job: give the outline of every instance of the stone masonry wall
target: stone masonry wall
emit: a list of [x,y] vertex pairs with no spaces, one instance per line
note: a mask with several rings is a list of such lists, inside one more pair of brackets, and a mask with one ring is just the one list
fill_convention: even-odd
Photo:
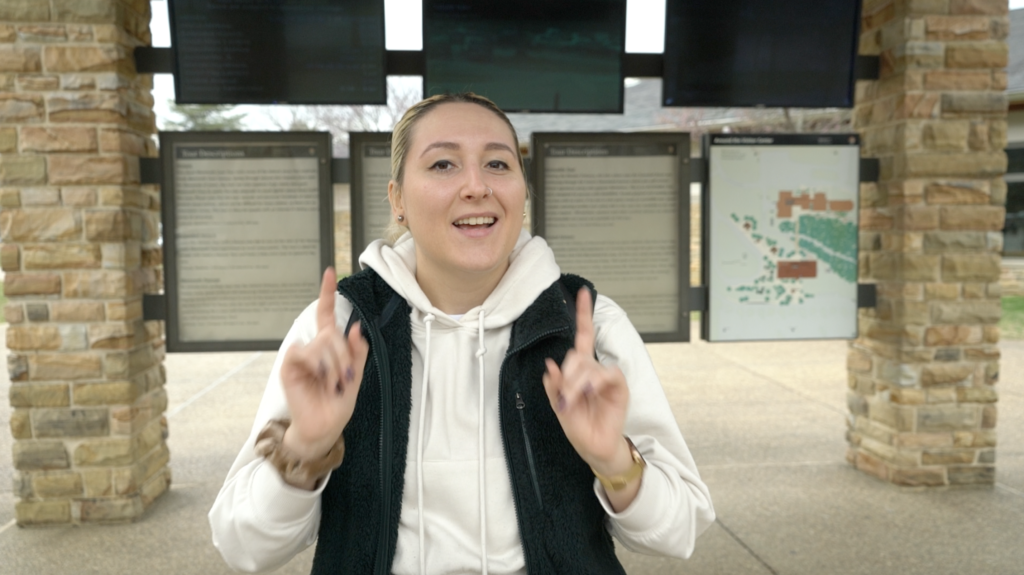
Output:
[[149,44],[150,0],[1,0],[0,11],[0,262],[5,273],[8,361],[16,496],[16,519],[19,524],[116,521],[134,519],[169,486],[163,359],[163,325],[142,320],[142,293],[160,290],[159,195],[155,187],[139,186],[138,157],[156,155],[150,77],[135,74],[132,48]]
[[860,52],[881,56],[881,79],[858,83],[854,123],[863,138],[863,154],[882,159],[879,183],[861,186],[860,280],[878,284],[878,308],[859,313],[859,338],[851,344],[848,358],[850,423],[848,460],[860,470],[897,484],[933,486],[994,483],[999,362],[1000,262],[1006,186],[1001,177],[1006,170],[1007,52],[1007,0],[864,0]]

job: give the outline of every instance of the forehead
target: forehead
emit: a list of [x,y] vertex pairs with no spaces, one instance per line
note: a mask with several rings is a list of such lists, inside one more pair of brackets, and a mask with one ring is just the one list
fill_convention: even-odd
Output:
[[476,104],[459,102],[442,104],[432,109],[421,118],[414,127],[412,137],[411,148],[420,149],[439,141],[471,144],[477,142],[482,143],[501,142],[507,144],[512,150],[516,148],[515,138],[510,128],[503,119],[487,108]]

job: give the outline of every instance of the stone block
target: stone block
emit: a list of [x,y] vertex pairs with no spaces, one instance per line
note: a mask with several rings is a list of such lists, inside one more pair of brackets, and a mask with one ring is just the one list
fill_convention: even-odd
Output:
[[52,440],[26,440],[14,442],[12,449],[15,468],[19,470],[38,470],[65,469],[69,467],[68,455],[63,442]]
[[94,271],[68,272],[64,274],[64,287],[63,294],[65,298],[85,298],[106,299],[123,298],[129,295],[134,295],[130,279],[124,271],[114,270]]
[[97,437],[109,435],[110,428],[109,421],[109,410],[104,408],[90,408],[88,409],[36,409],[33,414],[33,430],[36,437],[41,438],[58,438]]
[[99,355],[87,353],[51,353],[45,354],[41,353],[28,357],[30,378],[34,380],[71,380],[94,379],[102,377],[102,361]]
[[894,253],[883,253],[871,253],[869,258],[872,275],[875,279],[920,282],[938,281],[939,277],[939,268],[940,260],[938,256],[914,254]]
[[52,308],[51,313],[54,322],[92,322],[105,320],[104,304],[102,302],[84,301],[56,301],[51,303]]
[[922,142],[927,149],[938,151],[966,151],[970,124],[966,121],[938,121],[925,124],[922,131]]
[[82,23],[96,23],[113,24],[118,23],[118,7],[120,3],[114,0],[52,0],[55,16],[55,20]]
[[[28,362],[27,357],[11,353],[7,355],[8,373],[9,377],[12,382],[21,382],[28,380]],[[11,387],[9,391],[12,399],[11,404],[12,407],[18,407],[13,400],[15,391],[15,387]]]
[[855,455],[855,465],[856,469],[885,481],[889,481],[889,466],[880,459],[869,453],[859,450]]
[[987,40],[991,38],[991,19],[986,17],[968,16],[951,16],[932,15],[924,17],[927,39],[934,41],[944,41]]
[[982,410],[982,423],[981,425],[982,429],[995,429],[998,421],[997,412],[997,407],[994,403],[989,405],[985,405]]
[[997,324],[1001,316],[1001,305],[999,301],[964,301],[962,302],[931,302],[931,309],[933,324],[955,324],[959,325],[970,324]]
[[18,74],[17,81],[18,88],[22,91],[53,91],[59,89],[60,85],[60,78],[55,75],[31,74]]
[[60,276],[54,274],[32,273],[7,273],[4,280],[4,291],[6,296],[49,295],[59,294],[61,290]]
[[129,301],[115,301],[106,303],[106,317],[111,321],[132,321],[142,318],[142,299],[134,299]]
[[34,187],[30,188],[21,188],[21,202],[23,206],[59,206],[60,202],[60,194],[58,189],[46,187]]
[[89,241],[102,242],[122,242],[126,240],[139,240],[141,236],[141,227],[137,218],[131,218],[129,214],[121,210],[96,210],[85,213],[85,225],[86,237]]
[[[919,301],[915,301],[897,300],[892,303],[892,320],[898,324],[923,325],[929,323],[929,308],[927,302]],[[919,339],[916,336],[908,339]]]
[[111,207],[132,207],[145,210],[149,208],[150,204],[149,196],[139,190],[132,187],[118,186],[116,187],[105,187],[100,189],[100,205]]
[[1000,0],[949,0],[949,13],[954,14],[1000,15],[1006,15],[1008,11],[1008,5],[1006,1]]
[[139,490],[139,484],[140,480],[137,476],[137,466],[130,466],[126,467],[116,468],[111,471],[113,489],[114,495],[131,495],[136,494]]
[[0,127],[0,153],[17,153],[17,130],[13,127]]
[[1001,151],[994,152],[943,153],[898,154],[894,156],[894,169],[893,177],[962,177],[975,178],[994,177],[1005,173],[1007,162],[1005,153]]
[[4,44],[0,46],[0,72],[42,72],[41,52],[40,48],[32,46],[31,47],[15,44]]
[[59,327],[62,341],[61,346],[61,351],[83,351],[88,349],[86,338],[86,330],[84,325],[60,325]]
[[985,92],[951,92],[942,94],[941,103],[943,114],[1005,114],[1008,106],[1007,96],[1003,93]]
[[861,209],[859,218],[861,231],[886,231],[892,229],[893,225],[893,217],[887,210],[871,209]]
[[964,356],[967,360],[976,361],[994,361],[999,359],[1001,355],[998,347],[989,347],[985,348],[968,348],[964,350]]
[[10,324],[14,325],[22,323],[25,321],[25,308],[23,305],[16,303],[7,303],[3,308],[4,319]]
[[[94,349],[130,349],[137,343],[141,343],[141,338],[134,328],[133,324],[127,323],[109,323],[94,324],[89,326],[88,333],[89,348]],[[137,327],[142,328],[141,324]]]
[[101,248],[95,244],[36,244],[25,246],[24,250],[25,270],[34,270],[81,269],[99,268],[101,264]]
[[20,270],[20,253],[17,245],[9,244],[0,244],[0,267],[6,272]]
[[133,437],[133,448],[135,452],[140,455],[147,454],[162,443],[163,433],[162,422],[160,418],[152,420],[146,424],[142,431]]
[[31,94],[0,93],[0,123],[29,123],[42,121],[44,117],[44,101],[42,96]]
[[0,26],[0,42],[5,43],[14,43],[17,39],[17,35],[13,26],[4,24]]
[[887,426],[894,431],[913,431],[915,407],[910,407],[893,404],[881,398],[876,397],[868,399],[869,405],[869,415],[871,420]]
[[[896,228],[901,230],[914,231],[920,231],[933,230],[938,228],[939,220],[939,213],[937,208],[933,206],[919,205],[907,205],[898,207],[895,211],[896,215]],[[920,241],[917,235],[909,237],[915,237]]]
[[939,232],[926,232],[923,237],[923,248],[925,252],[930,254],[954,252],[975,252],[987,250],[987,233],[978,231],[941,231]]
[[[1001,270],[1001,258],[999,254],[990,252],[977,254],[951,254],[942,256],[942,279],[947,282],[964,281],[986,282],[998,281]],[[965,285],[965,297],[970,297],[969,291]],[[985,291],[982,287],[982,296]]]
[[18,243],[41,242],[63,242],[76,239],[81,235],[81,226],[73,210],[61,208],[27,208],[23,209],[4,210],[0,215],[0,230],[3,240]]
[[949,466],[947,470],[950,485],[991,485],[995,483],[995,479],[996,471],[995,466],[987,465],[981,465],[977,466]]
[[83,383],[75,383],[72,388],[73,394],[74,405],[132,405],[141,394],[138,385],[130,381],[115,381],[113,382]]
[[73,155],[51,155],[49,159],[49,182],[53,185],[78,185],[138,183],[139,179],[137,161],[132,165],[125,156],[119,155],[85,156]]
[[13,439],[18,440],[32,438],[30,411],[26,409],[16,409],[11,413],[10,426]]
[[73,514],[77,513],[77,519],[83,523],[103,523],[132,521],[141,515],[144,509],[142,501],[138,495],[133,497],[113,498],[81,499],[73,502]]
[[[958,42],[947,45],[945,52],[945,64],[947,68],[1006,68],[1008,61],[1008,48],[1005,41],[983,41],[981,42]],[[1002,99],[1005,103],[1005,94]]]
[[67,206],[84,207],[95,206],[97,202],[97,196],[96,189],[92,188],[72,187],[66,187],[61,189],[62,203]]
[[7,185],[35,185],[46,184],[46,162],[44,157],[31,155],[6,155],[0,158],[0,183]]
[[948,182],[950,183],[941,183],[931,184],[926,187],[925,193],[927,204],[976,204],[985,205],[990,204],[991,198],[988,193],[968,183]]
[[94,46],[46,46],[43,51],[43,62],[47,71],[52,72],[130,72],[132,66],[126,59],[126,50],[116,45],[108,45]]
[[164,468],[163,470],[148,481],[142,487],[140,495],[144,506],[148,507],[153,501],[169,489],[171,482],[171,472],[169,468]]
[[953,433],[941,432],[939,433],[901,433],[896,436],[895,441],[895,446],[904,448],[915,449],[945,447],[954,447]]
[[943,230],[951,230],[997,231],[1002,230],[1005,219],[1005,208],[998,206],[945,206],[940,209],[940,225]]
[[978,151],[983,151],[988,149],[990,140],[989,133],[989,127],[987,123],[983,121],[971,121],[970,131],[968,137],[968,146],[971,150]]
[[984,299],[986,296],[986,291],[987,283],[977,283],[977,281],[985,281],[978,278],[970,278],[976,281],[972,283],[963,283],[963,295],[964,299]]
[[76,466],[120,466],[132,464],[136,459],[131,438],[125,437],[112,437],[101,439],[89,439],[80,443],[74,452],[74,462]]
[[941,42],[917,41],[910,40],[892,47],[893,67],[894,71],[919,68],[938,68],[942,67],[945,59],[944,54],[945,43]]
[[50,6],[48,0],[4,0],[0,5],[0,21],[46,21],[50,20]]
[[924,286],[925,294],[925,299],[930,300],[955,300],[960,298],[960,288],[959,284],[947,283],[929,283]]
[[988,386],[975,386],[973,387],[959,387],[956,389],[957,395],[957,400],[963,403],[996,403],[998,400],[998,393],[995,388]]
[[20,41],[28,44],[37,43],[46,43],[63,42],[67,41],[67,32],[65,26],[61,25],[37,24],[31,24],[27,25],[22,25],[17,27],[17,36]]
[[974,370],[973,365],[956,363],[939,363],[926,366],[922,368],[921,379],[922,386],[955,385],[960,384],[970,379]]
[[977,429],[981,422],[981,411],[977,406],[971,405],[925,405],[917,408],[917,432],[957,431]]
[[83,495],[83,482],[80,474],[72,471],[51,471],[32,475],[32,485],[34,493],[40,498],[56,498],[79,497]]
[[60,349],[61,337],[58,327],[53,325],[11,325],[7,331],[7,343],[8,349],[19,351],[52,350]]
[[[5,208],[17,208],[21,206],[20,193],[20,189],[0,189],[0,207]],[[0,215],[6,212],[0,211]],[[5,210],[8,212],[11,210]]]
[[44,127],[26,126],[21,129],[22,151],[49,152],[94,152],[98,150],[98,142],[96,129],[87,127]]
[[124,123],[128,113],[128,106],[124,98],[115,92],[84,92],[80,93],[65,92],[47,97],[46,102],[50,121],[55,122],[114,123]]
[[984,430],[980,431],[963,431],[954,433],[954,445],[957,447],[971,447],[978,448],[995,447],[997,444],[997,435],[995,431],[991,430]]
[[863,351],[855,348],[849,348],[847,356],[847,368],[852,371],[863,372],[870,372],[872,368],[872,360],[870,355]]
[[947,484],[946,471],[945,467],[898,467],[891,470],[890,481],[897,485],[912,487],[933,487],[942,486]]
[[106,468],[86,468],[79,471],[83,479],[84,496],[93,498],[98,497],[108,497],[113,495],[113,489],[111,477],[111,470]]
[[1007,121],[998,119],[990,121],[988,130],[989,136],[988,149],[1005,149],[1007,144],[1008,134],[1008,125]]
[[15,517],[17,524],[23,526],[48,524],[67,523],[71,521],[70,504],[69,500],[55,501],[42,501],[22,500],[15,503]]
[[141,135],[131,131],[114,128],[105,128],[100,130],[99,143],[100,141],[100,150],[105,153],[120,153],[142,157],[145,157],[150,155],[145,139]]
[[960,362],[963,358],[960,348],[940,348],[935,350],[934,361],[945,362]]
[[981,450],[978,452],[977,463],[980,464],[994,464],[996,461],[996,451],[993,449],[988,449],[986,450]]

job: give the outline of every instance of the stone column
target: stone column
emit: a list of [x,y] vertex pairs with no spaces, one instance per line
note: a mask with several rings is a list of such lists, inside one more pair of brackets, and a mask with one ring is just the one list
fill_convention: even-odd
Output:
[[16,495],[16,518],[19,525],[132,520],[170,486],[166,434],[162,323],[142,321],[142,293],[159,291],[161,256],[158,244],[159,196],[156,188],[139,185],[139,156],[156,156],[150,77],[135,73],[131,50],[149,43],[150,0],[1,0],[0,9],[0,251],[5,278],[8,361]]
[[858,469],[895,484],[934,486],[995,483],[997,382],[999,373],[1000,257],[1005,200],[1006,138],[1007,0],[864,0],[860,52],[881,57],[881,76],[878,81],[858,82],[854,123],[863,138],[863,154],[882,160],[879,184],[861,186],[860,281],[877,283],[878,308],[860,312],[859,338],[851,344],[848,357],[850,422],[848,460]]

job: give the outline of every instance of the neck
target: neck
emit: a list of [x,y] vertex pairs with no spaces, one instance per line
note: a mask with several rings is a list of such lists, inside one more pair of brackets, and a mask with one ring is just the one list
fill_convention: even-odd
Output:
[[470,272],[433,269],[428,266],[422,266],[418,256],[416,278],[424,293],[433,305],[447,314],[464,314],[469,310],[482,304],[498,284],[508,268],[508,263],[498,269],[481,272]]

